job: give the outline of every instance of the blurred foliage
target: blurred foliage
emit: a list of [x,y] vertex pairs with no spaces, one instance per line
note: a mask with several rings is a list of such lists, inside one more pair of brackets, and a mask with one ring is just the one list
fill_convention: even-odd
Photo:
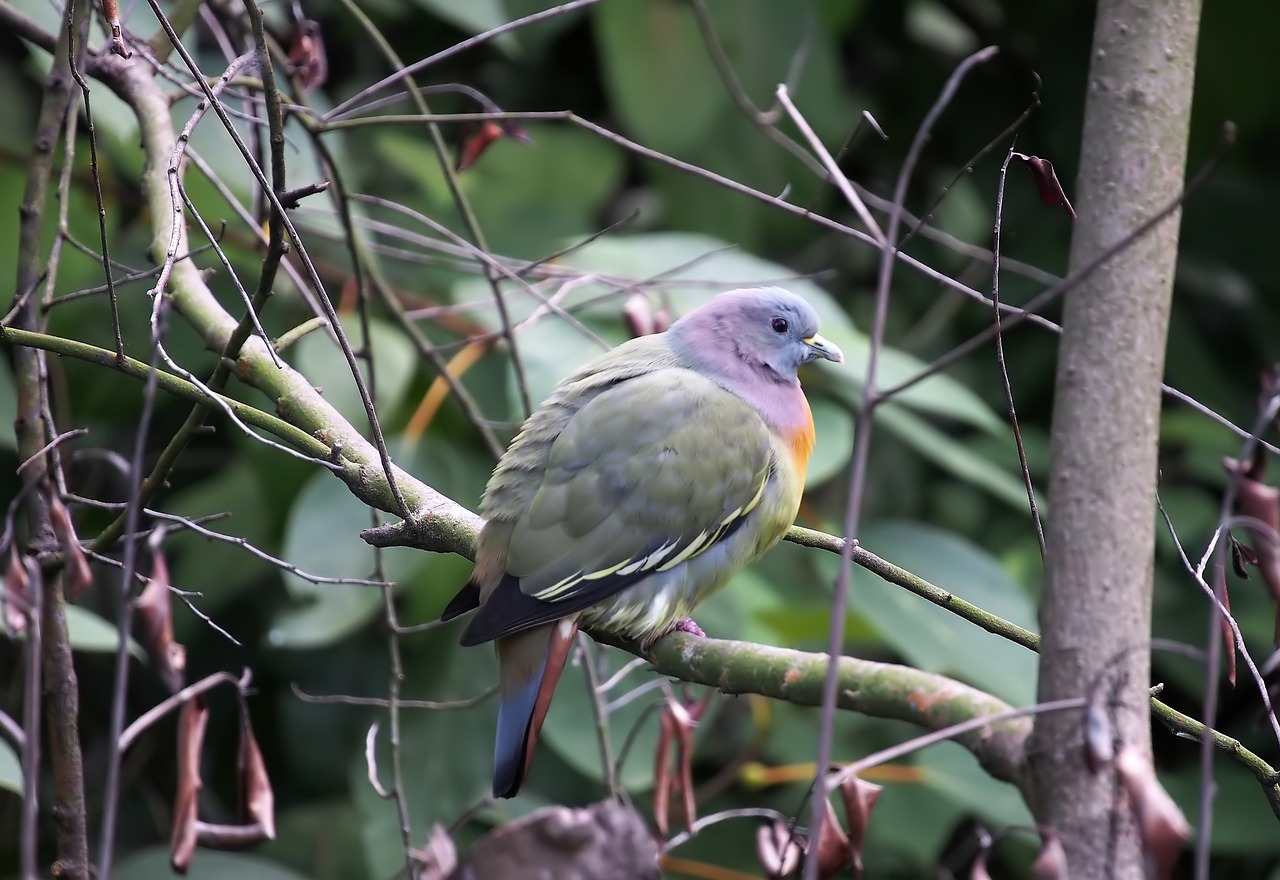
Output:
[[[678,314],[716,290],[743,282],[780,282],[810,298],[850,363],[805,376],[820,432],[801,522],[839,531],[853,428],[850,406],[862,398],[877,252],[803,219],[631,152],[566,122],[525,122],[533,146],[502,137],[459,179],[495,253],[541,259],[616,223],[621,228],[548,264],[547,272],[594,273],[558,300],[582,325],[544,318],[518,335],[518,353],[535,401],[577,364],[625,336],[620,297],[640,289],[655,308]],[[835,151],[869,110],[889,139],[862,128],[840,160],[850,178],[886,198],[917,126],[963,54],[994,42],[1003,52],[967,79],[927,142],[906,202],[956,238],[990,244],[1002,141],[964,173],[974,156],[1040,94],[1042,105],[1019,130],[1018,149],[1051,159],[1072,193],[1092,22],[1076,2],[797,0],[708,0],[709,17],[746,100],[765,110],[783,79],[819,137]],[[368,586],[313,584],[229,545],[178,532],[166,543],[175,581],[230,637],[177,606],[177,636],[188,648],[188,681],[219,669],[254,669],[251,712],[275,786],[280,838],[248,855],[197,853],[192,877],[390,878],[404,867],[397,816],[368,786],[363,736],[381,709],[305,703],[303,693],[385,696],[389,669],[380,593]],[[418,75],[420,84],[466,83],[511,111],[570,110],[641,144],[860,228],[841,196],[760,131],[722,83],[690,5],[676,0],[607,0],[449,57]],[[1241,426],[1252,422],[1259,371],[1278,357],[1270,222],[1280,183],[1272,159],[1280,141],[1274,82],[1242,67],[1269,53],[1280,6],[1207,3],[1200,47],[1190,164],[1203,162],[1228,118],[1240,127],[1237,148],[1186,208],[1166,380]],[[863,543],[875,552],[1013,621],[1032,628],[1041,569],[994,358],[988,347],[883,406],[875,431]],[[221,427],[193,443],[157,504],[181,515],[231,514],[210,524],[319,575],[393,579],[404,625],[431,622],[468,572],[465,560],[402,550],[376,556],[357,536],[371,516],[335,479]],[[413,213],[466,232],[424,127],[364,126],[324,134],[350,191],[379,197],[351,206],[378,272],[430,341],[451,358],[467,335],[501,327],[488,284]],[[948,745],[924,750],[887,778],[864,853],[868,877],[924,877],[962,869],[974,849],[974,822],[994,828],[1030,822],[1014,789],[988,779],[964,750]],[[861,572],[854,579],[847,650],[944,672],[1022,705],[1034,699],[1035,657]],[[374,304],[368,330],[379,410],[397,460],[430,484],[474,508],[493,462],[453,396],[422,432],[410,422],[434,376],[387,309]],[[803,782],[761,788],[739,773],[744,758],[777,767],[813,761],[818,712],[752,698],[719,698],[697,734],[701,812],[748,805],[796,812]],[[820,651],[836,560],[784,545],[708,603],[699,618],[709,633]],[[458,711],[406,710],[402,740],[405,790],[417,840],[435,820],[450,824],[488,792],[494,701]],[[605,794],[582,676],[568,670],[524,796],[480,809],[458,830],[459,842],[546,802],[585,803]],[[1162,499],[1193,558],[1211,533],[1235,436],[1217,423],[1173,401],[1162,416]],[[990,322],[989,312],[899,263],[878,384],[897,383]],[[148,732],[125,760],[117,878],[163,877],[173,774],[173,719]],[[104,86],[92,86],[113,256],[126,267],[154,266],[137,180],[142,166],[136,122]],[[422,59],[482,30],[549,5],[539,0],[379,0],[361,6],[403,60]],[[85,445],[127,453],[137,432],[142,386],[109,371],[51,358],[58,426],[90,429]],[[85,597],[74,616],[90,804],[99,809],[118,577],[103,567],[100,588]],[[1275,877],[1280,837],[1257,784],[1219,757],[1214,876]],[[0,210],[15,218],[47,55],[0,33]],[[403,637],[405,698],[444,701],[475,697],[495,680],[490,651],[458,649],[456,625]],[[1025,325],[1008,334],[1005,349],[1034,481],[1045,486],[1055,341],[1046,331]],[[303,7],[320,25],[330,64],[327,83],[303,99],[322,112],[386,75],[390,68],[340,0],[314,0]],[[1059,274],[1065,265],[1071,225],[1013,168],[1005,202],[1004,255]],[[319,195],[294,212],[354,342],[365,332],[351,304],[351,267],[333,201]],[[1164,533],[1157,550],[1156,636],[1203,644],[1206,606]],[[236,716],[230,695],[214,693],[204,766],[206,819],[236,821]],[[656,727],[651,690],[612,716],[614,754],[637,728],[620,780],[647,811]],[[252,233],[205,175],[192,167],[187,187],[243,279],[254,279],[262,257]],[[317,331],[286,355],[358,426],[366,422],[355,387],[331,338]],[[467,387],[506,441],[523,415],[509,357],[495,349],[466,374]],[[677,851],[685,858],[756,872],[749,819],[714,826]],[[198,128],[191,147],[238,200],[250,205],[250,176],[212,116]],[[1274,764],[1279,758],[1250,685],[1226,694],[1219,725]],[[52,308],[50,332],[110,345],[107,303],[99,294]],[[835,757],[846,762],[913,733],[900,723],[840,717]],[[1159,765],[1189,816],[1198,797],[1195,745],[1157,733]],[[905,251],[980,291],[991,284],[985,264],[917,235]],[[1256,654],[1270,650],[1272,608],[1253,581],[1233,584],[1232,605]],[[98,234],[83,131],[67,211],[70,232],[92,250]],[[1157,657],[1155,672],[1173,706],[1198,713],[1203,675],[1188,659]],[[123,501],[122,475],[88,457],[71,465],[72,488],[86,496]],[[147,279],[121,287],[121,313],[131,354],[147,351]],[[310,134],[296,119],[287,127],[290,186],[325,177]],[[101,284],[101,263],[69,246],[57,271],[57,296]],[[309,317],[298,291],[284,276],[263,321],[274,337]],[[0,641],[0,707],[18,715],[21,643]],[[0,368],[0,473],[14,474],[12,376]],[[214,364],[195,333],[174,319],[167,348],[197,374]],[[16,869],[17,798],[0,790],[0,876]],[[161,397],[148,439],[153,457],[182,422],[188,405]],[[164,697],[154,673],[138,660],[127,692],[132,717]],[[221,72],[227,60],[205,24],[187,41],[205,73]],[[1013,835],[997,850],[1007,876],[1018,876],[1034,853],[1028,835]],[[208,252],[197,256],[227,308],[240,309],[223,266]],[[1023,303],[1043,285],[1006,269],[1001,298]],[[450,91],[427,95],[434,112],[474,112],[474,102]],[[17,760],[0,740],[0,789],[21,789]],[[156,29],[145,4],[130,4],[125,27],[144,37]],[[52,29],[59,13],[39,0],[12,3]],[[538,304],[513,285],[509,299],[515,321],[531,315]],[[0,277],[13,277],[15,235],[0,236]],[[101,510],[77,510],[82,537],[110,521]],[[289,32],[284,4],[264,10],[281,35]],[[211,4],[219,18],[240,20],[234,4]],[[172,110],[180,126],[195,104],[185,97]],[[634,672],[610,697],[648,680]]]

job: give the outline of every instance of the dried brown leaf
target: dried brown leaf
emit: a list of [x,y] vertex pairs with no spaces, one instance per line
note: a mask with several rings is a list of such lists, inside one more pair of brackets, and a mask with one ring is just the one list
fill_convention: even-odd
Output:
[[991,876],[986,866],[987,858],[987,850],[983,849],[975,858],[971,868],[968,880],[992,880]]
[[464,133],[460,143],[455,170],[459,172],[464,171],[473,166],[493,143],[504,136],[525,144],[531,144],[532,140],[522,127],[510,120],[498,121],[489,119],[481,121],[478,125],[468,129],[464,127]]
[[274,839],[276,835],[274,812],[274,795],[268,774],[247,713],[242,706],[242,725],[239,763],[241,772],[246,812],[261,827],[263,835],[268,839]]
[[202,783],[200,772],[200,756],[209,712],[198,696],[186,703],[180,712],[178,724],[178,758],[177,787],[171,836],[171,866],[177,873],[186,874],[198,842],[198,796]]
[[68,598],[73,600],[79,597],[93,581],[93,575],[86,556],[81,547],[68,509],[55,492],[51,490],[47,493],[51,523],[61,546],[64,557]]
[[1149,865],[1149,875],[1161,880],[1170,876],[1183,845],[1190,835],[1191,829],[1179,808],[1157,779],[1152,765],[1134,748],[1125,745],[1118,752],[1114,764],[1134,810]]
[[1096,774],[1109,764],[1114,756],[1114,732],[1107,711],[1104,688],[1094,687],[1085,708],[1084,723],[1084,746],[1086,763],[1091,773]]
[[1068,872],[1065,851],[1060,840],[1057,835],[1050,831],[1045,831],[1042,835],[1042,846],[1039,854],[1031,867],[1033,876],[1039,880],[1065,880],[1069,877]]
[[297,74],[303,92],[309,92],[324,84],[328,75],[327,54],[318,23],[306,18],[297,21],[287,59]]
[[665,706],[659,717],[660,727],[655,756],[653,804],[653,812],[655,827],[665,838],[669,829],[669,803],[673,782],[669,767],[671,746],[675,740],[675,721]]
[[[1249,463],[1226,457],[1223,463],[1227,473],[1237,478],[1237,508],[1242,515],[1254,522],[1245,522],[1244,529],[1249,539],[1249,548],[1252,552],[1253,560],[1274,601],[1280,605],[1280,550],[1277,546],[1277,536],[1280,532],[1280,490],[1263,482],[1265,458]],[[1274,642],[1280,645],[1280,608],[1278,606]]]
[[427,841],[423,847],[409,850],[409,854],[419,865],[418,880],[447,880],[455,871],[458,861],[456,847],[446,829],[439,823],[435,823],[430,829]]
[[861,857],[870,815],[884,787],[866,781],[855,776],[849,776],[840,784],[840,792],[844,803],[848,828],[848,835],[855,872],[860,874],[862,869],[862,861]]
[[802,854],[800,842],[787,824],[779,819],[762,825],[756,831],[757,858],[770,880],[787,877],[794,873],[799,866]]
[[0,606],[3,610],[3,620],[7,630],[12,635],[18,634],[26,628],[30,611],[32,607],[30,581],[23,560],[19,557],[16,547],[11,546],[3,589],[0,593]]
[[170,582],[167,564],[157,540],[152,540],[152,568],[145,588],[135,603],[144,647],[160,678],[171,691],[176,692],[183,687],[185,679],[185,648],[174,639]]
[[837,815],[829,799],[827,799],[825,817],[821,825],[816,845],[811,840],[808,856],[818,859],[818,876],[825,879],[832,877],[846,867],[854,864],[855,855],[848,836],[841,826]]
[[1051,162],[1040,157],[1014,153],[1014,158],[1019,159],[1032,173],[1033,180],[1043,204],[1063,207],[1074,220],[1076,214],[1058,178]]
[[623,317],[632,337],[646,336],[657,332],[654,312],[647,296],[639,292],[629,295],[623,306]]

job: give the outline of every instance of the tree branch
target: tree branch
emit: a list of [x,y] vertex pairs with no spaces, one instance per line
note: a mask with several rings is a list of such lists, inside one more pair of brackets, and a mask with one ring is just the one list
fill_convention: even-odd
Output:
[[[746,642],[700,637],[678,632],[661,638],[646,654],[637,643],[620,640],[605,633],[590,633],[594,638],[650,660],[656,672],[735,694],[753,693],[805,706],[820,706],[828,661],[826,653],[810,653]],[[838,659],[838,707],[872,716],[910,722],[930,730],[939,730],[965,721],[1011,711],[1011,707],[996,697],[941,675],[903,666],[844,656]],[[961,735],[956,740],[975,755],[984,768],[995,778],[1020,785],[1024,743],[1032,730],[1030,719],[1020,718]]]

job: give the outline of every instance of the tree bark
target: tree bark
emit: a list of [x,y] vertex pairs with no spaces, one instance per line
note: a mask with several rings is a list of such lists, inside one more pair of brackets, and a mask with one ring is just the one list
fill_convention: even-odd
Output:
[[[1180,219],[1177,213],[1089,277],[1066,297],[1053,413],[1045,588],[1040,616],[1043,635],[1038,697],[1044,701],[1086,696],[1092,682],[1104,680],[1121,705],[1113,714],[1119,739],[1150,757],[1150,728],[1147,698],[1149,651],[1132,649],[1150,638],[1158,432],[1163,366]],[[1199,0],[1100,0],[1096,18],[1076,195],[1078,212],[1069,265],[1074,272],[1177,196],[1183,184],[1200,6]],[[1057,712],[1037,718],[1030,751],[1036,819],[1061,831],[1073,877],[1143,878],[1142,852],[1128,809],[1109,772],[1090,774],[1083,755],[1081,717]]]

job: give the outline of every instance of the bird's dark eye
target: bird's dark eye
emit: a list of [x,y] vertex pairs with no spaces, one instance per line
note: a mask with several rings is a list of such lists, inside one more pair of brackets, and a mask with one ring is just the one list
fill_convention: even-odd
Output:
[[771,326],[774,331],[780,334],[786,333],[789,329],[789,325],[786,319],[781,317],[774,317],[771,322]]

